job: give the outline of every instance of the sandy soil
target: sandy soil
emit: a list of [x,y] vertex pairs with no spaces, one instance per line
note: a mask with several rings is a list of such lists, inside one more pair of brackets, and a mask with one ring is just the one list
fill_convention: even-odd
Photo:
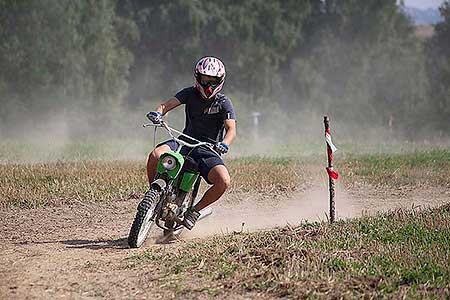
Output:
[[[134,254],[150,249],[161,239],[160,230],[153,229],[144,247],[140,249],[128,249],[126,242],[128,231],[133,219],[138,200],[128,200],[107,204],[93,204],[68,207],[25,210],[14,209],[0,211],[0,299],[147,299],[170,298],[174,295],[151,279],[158,274],[153,271],[157,266],[149,264],[139,268],[130,268],[127,258]],[[304,220],[326,220],[327,202],[327,189],[316,189],[292,195],[286,198],[263,197],[252,194],[229,194],[219,203],[215,205],[213,215],[199,222],[192,232],[185,231],[179,240],[166,247],[175,247],[186,240],[203,237],[214,234],[224,234],[235,231],[250,231],[289,224],[294,225]],[[450,191],[439,189],[403,190],[381,191],[368,187],[362,187],[358,191],[350,193],[343,192],[343,188],[338,185],[337,200],[337,215],[342,218],[357,216],[402,207],[437,205],[450,201]],[[250,294],[248,295],[233,295],[232,299],[265,299],[263,295]]]

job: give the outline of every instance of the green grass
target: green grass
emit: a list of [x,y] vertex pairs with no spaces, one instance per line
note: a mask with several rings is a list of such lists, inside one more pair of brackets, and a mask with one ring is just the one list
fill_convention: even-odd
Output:
[[450,163],[450,150],[446,149],[441,149],[439,150],[435,149],[428,151],[417,151],[412,153],[400,154],[378,154],[376,155],[372,154],[356,156],[350,156],[353,163],[365,165],[367,167],[375,167],[374,171],[381,169],[384,171],[393,171],[400,167],[436,167],[445,166]]
[[[153,146],[153,139],[149,136],[148,140],[137,139],[91,140],[75,142],[49,142],[44,141],[34,142],[4,141],[0,142],[0,162],[18,162],[22,163],[45,162],[61,160],[69,160],[73,161],[88,160],[139,160],[144,159]],[[325,157],[325,144],[322,140],[311,142],[304,141],[297,143],[283,143],[270,140],[257,142],[240,137],[232,146],[228,157],[235,158],[252,156],[273,157],[304,157],[308,158],[315,157]],[[429,151],[435,149],[437,146],[422,144],[391,142],[387,143],[347,143],[337,144],[339,150],[336,155],[340,156],[372,154],[377,155],[388,154],[400,154]],[[157,143],[168,138],[162,135],[158,135]],[[445,150],[442,146],[438,149]]]
[[196,298],[211,292],[227,297],[234,294],[261,293],[268,297],[307,298],[365,298],[369,299],[404,298],[441,299],[450,295],[450,203],[439,208],[423,210],[400,210],[376,216],[338,222],[332,225],[321,223],[309,223],[293,228],[283,228],[266,231],[218,236],[202,240],[191,241],[175,249],[157,245],[144,252],[131,255],[126,261],[127,267],[135,269],[152,270],[158,265],[158,283],[175,283],[182,289],[170,290],[178,298]]
[[376,155],[372,154],[354,155],[350,154],[343,157],[342,162],[339,167],[343,174],[344,181],[351,185],[356,181],[360,181],[383,187],[397,188],[403,186],[407,186],[450,187],[450,178],[448,175],[450,168],[450,150],[446,149],[433,149],[435,150],[419,151],[403,154],[380,154]]
[[103,160],[115,160],[144,159],[152,145],[152,141],[118,140],[100,142],[96,141],[86,142],[55,143],[45,142],[26,143],[13,141],[0,143],[0,162],[27,163],[61,161]]

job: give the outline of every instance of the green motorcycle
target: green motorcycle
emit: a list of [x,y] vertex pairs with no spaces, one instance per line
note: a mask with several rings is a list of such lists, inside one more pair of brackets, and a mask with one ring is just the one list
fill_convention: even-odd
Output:
[[[154,181],[151,184],[142,201],[138,204],[137,211],[128,238],[128,243],[131,248],[138,248],[143,244],[153,224],[155,224],[163,230],[165,236],[176,235],[180,234],[184,227],[183,222],[183,217],[186,210],[193,206],[201,183],[201,177],[199,174],[197,163],[188,155],[183,156],[180,152],[183,146],[193,149],[199,147],[206,147],[213,151],[216,155],[220,156],[214,149],[214,144],[199,141],[177,130],[170,127],[164,121],[157,125],[153,124],[145,124],[144,127],[154,126],[164,128],[168,133],[179,145],[176,151],[168,151],[162,154],[157,165],[157,174]],[[206,211],[201,211],[201,219],[212,213],[211,209]],[[195,143],[191,143],[179,138],[184,137]],[[178,137],[174,136],[178,133]]]

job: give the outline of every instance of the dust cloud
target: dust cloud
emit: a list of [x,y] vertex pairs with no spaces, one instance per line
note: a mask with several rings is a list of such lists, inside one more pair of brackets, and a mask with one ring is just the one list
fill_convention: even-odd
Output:
[[[188,239],[200,237],[205,237],[213,235],[246,232],[250,232],[263,229],[269,229],[275,227],[280,227],[288,225],[295,226],[305,222],[319,221],[326,221],[328,218],[329,205],[328,198],[328,191],[326,185],[322,187],[316,186],[304,192],[293,194],[286,199],[274,201],[269,198],[262,201],[260,195],[252,194],[242,194],[236,204],[229,200],[225,203],[221,202],[212,205],[213,213],[204,219],[199,221],[198,225],[191,231],[184,231],[181,236],[184,239]],[[337,205],[336,212],[337,219],[344,219],[357,216],[361,214],[361,210],[357,208],[357,202],[348,195],[342,186],[338,186],[336,193]]]

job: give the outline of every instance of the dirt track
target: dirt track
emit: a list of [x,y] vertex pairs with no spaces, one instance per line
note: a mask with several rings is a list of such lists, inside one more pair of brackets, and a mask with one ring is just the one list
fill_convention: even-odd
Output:
[[[137,200],[128,200],[109,204],[93,204],[70,207],[24,210],[5,210],[0,212],[0,299],[93,299],[97,298],[130,299],[145,299],[170,298],[172,293],[151,279],[157,275],[156,266],[149,263],[137,268],[129,268],[128,256],[152,248],[154,243],[158,241],[159,231],[153,230],[151,236],[143,249],[131,250],[127,248],[126,237],[135,212]],[[326,191],[316,190],[294,195],[271,206],[272,199],[248,194],[230,195],[215,207],[214,215],[200,222],[193,232],[184,232],[181,240],[166,246],[175,248],[184,240],[240,230],[252,230],[279,225],[298,223],[302,219],[324,219],[326,209]],[[350,195],[339,191],[337,211],[341,217],[358,216],[364,211],[370,213],[381,210],[422,205],[436,205],[450,201],[449,191],[434,189],[416,191],[400,190],[381,193],[374,190],[366,189]],[[230,295],[235,299],[265,299],[263,295]]]

